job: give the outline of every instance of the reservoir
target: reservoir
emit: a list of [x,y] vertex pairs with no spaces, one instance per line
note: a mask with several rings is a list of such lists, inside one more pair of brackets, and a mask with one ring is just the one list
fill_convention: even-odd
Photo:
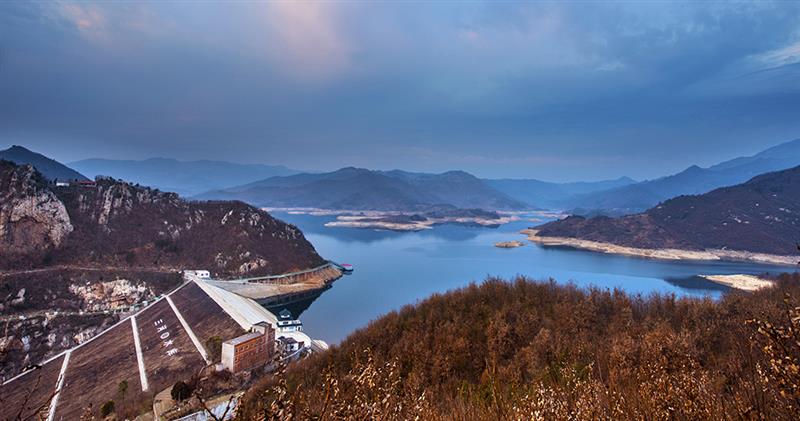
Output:
[[335,220],[334,216],[294,215],[275,211],[275,216],[298,226],[323,257],[337,262],[354,264],[354,273],[341,278],[314,300],[304,304],[301,316],[305,331],[313,337],[335,344],[357,329],[384,314],[424,299],[435,293],[441,293],[495,276],[507,279],[520,275],[539,280],[553,279],[560,283],[572,283],[580,287],[617,288],[632,294],[646,295],[655,293],[717,298],[728,288],[697,277],[702,274],[746,274],[779,273],[797,269],[746,263],[698,261],[664,261],[603,254],[563,248],[546,248],[526,241],[523,247],[506,249],[494,247],[495,242],[526,239],[518,231],[543,222],[518,221],[495,228],[486,228],[446,225],[419,232],[400,232],[347,228],[325,227],[324,223]]

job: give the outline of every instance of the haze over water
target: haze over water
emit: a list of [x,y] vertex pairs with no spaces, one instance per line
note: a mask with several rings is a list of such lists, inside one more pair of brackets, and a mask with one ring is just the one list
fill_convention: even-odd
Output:
[[573,283],[581,287],[618,288],[633,294],[665,293],[686,296],[719,298],[727,288],[696,277],[701,274],[759,274],[767,272],[783,272],[794,268],[731,262],[669,261],[634,258],[561,248],[546,248],[529,242],[524,247],[509,249],[494,248],[494,242],[525,239],[518,231],[538,223],[521,221],[505,225],[497,229],[444,225],[428,231],[410,233],[325,227],[324,223],[334,219],[330,216],[291,215],[276,212],[277,217],[300,227],[322,256],[335,261],[354,264],[355,272],[338,280],[300,315],[306,331],[312,336],[334,344],[381,315],[426,298],[432,294],[454,289],[495,276],[507,279],[522,275],[539,280],[553,279],[560,283]]

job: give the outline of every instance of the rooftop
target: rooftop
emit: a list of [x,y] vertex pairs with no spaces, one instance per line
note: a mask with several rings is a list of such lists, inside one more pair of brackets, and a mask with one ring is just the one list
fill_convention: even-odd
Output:
[[228,340],[224,342],[225,344],[238,345],[263,336],[263,334],[258,332],[251,332],[253,333],[248,333],[232,339]]

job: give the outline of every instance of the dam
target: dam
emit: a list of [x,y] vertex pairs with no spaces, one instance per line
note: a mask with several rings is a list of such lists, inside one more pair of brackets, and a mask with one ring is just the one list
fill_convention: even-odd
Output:
[[48,420],[79,419],[86,408],[99,408],[101,404],[116,397],[118,385],[124,382],[129,385],[128,402],[145,403],[151,401],[157,393],[170,387],[178,380],[191,378],[202,369],[219,362],[210,360],[209,339],[217,336],[224,341],[241,336],[260,323],[269,323],[276,331],[276,336],[291,338],[294,343],[303,343],[312,353],[328,349],[325,342],[313,339],[301,331],[283,331],[278,328],[278,318],[259,302],[271,300],[270,294],[276,294],[284,300],[299,299],[328,288],[342,274],[333,264],[327,264],[310,270],[276,276],[228,281],[211,280],[207,271],[185,271],[183,284],[88,340],[77,346],[51,357],[0,385],[0,418],[30,418],[39,416]]
[[328,262],[320,266],[310,269],[279,275],[223,280],[204,280],[208,284],[232,293],[254,300],[265,307],[272,308],[290,305],[297,302],[312,300],[332,286],[333,282],[341,277],[344,271],[338,263]]

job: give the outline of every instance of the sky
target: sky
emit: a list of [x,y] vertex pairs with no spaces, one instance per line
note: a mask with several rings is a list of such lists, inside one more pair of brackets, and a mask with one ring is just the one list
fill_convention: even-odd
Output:
[[437,172],[459,168],[486,177],[537,178],[556,181],[596,180],[624,176],[645,179],[676,172],[694,164],[709,165],[800,137],[800,2],[700,2],[626,1],[508,2],[404,1],[250,2],[181,1],[131,2],[4,1],[0,3],[0,148],[18,143],[65,162],[87,158],[141,159],[157,157],[279,164],[303,170],[330,170],[345,166]]

